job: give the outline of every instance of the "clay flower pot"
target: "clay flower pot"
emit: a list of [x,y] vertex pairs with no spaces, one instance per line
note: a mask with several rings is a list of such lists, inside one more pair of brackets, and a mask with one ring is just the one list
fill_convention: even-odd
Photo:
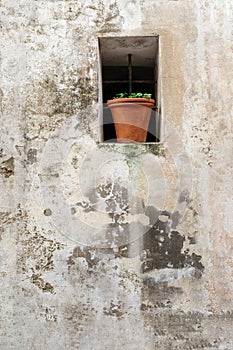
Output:
[[146,140],[149,123],[151,115],[151,109],[153,108],[155,100],[146,98],[117,98],[119,99],[108,100],[107,103],[111,111],[115,127],[118,142],[145,142]]

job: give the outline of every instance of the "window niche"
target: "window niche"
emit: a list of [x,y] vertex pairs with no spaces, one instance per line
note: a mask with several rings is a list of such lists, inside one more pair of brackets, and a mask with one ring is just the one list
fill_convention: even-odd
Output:
[[161,114],[159,84],[159,36],[136,36],[134,37],[99,37],[99,100],[101,107],[100,114],[101,124],[103,127],[101,141],[106,142],[116,142],[116,135],[111,112],[107,105],[107,100],[112,99],[117,93],[126,92],[130,94],[133,92],[150,93],[151,98],[155,100],[155,105],[152,110],[147,135],[146,142],[160,142]]

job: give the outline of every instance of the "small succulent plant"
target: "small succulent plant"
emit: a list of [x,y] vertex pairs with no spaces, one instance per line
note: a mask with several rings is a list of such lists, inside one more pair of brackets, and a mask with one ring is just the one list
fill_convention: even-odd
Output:
[[128,98],[145,98],[150,99],[152,94],[150,93],[140,93],[142,92],[133,93],[129,94],[125,92],[121,93],[119,93],[115,95],[113,99]]

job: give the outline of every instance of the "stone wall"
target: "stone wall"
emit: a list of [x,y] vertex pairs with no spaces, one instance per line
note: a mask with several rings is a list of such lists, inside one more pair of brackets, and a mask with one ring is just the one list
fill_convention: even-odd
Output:
[[[131,0],[100,0],[62,1],[2,0],[1,88],[0,203],[1,350],[75,349],[88,350],[116,349],[133,350],[217,349],[233,350],[233,304],[232,161],[232,53],[231,48],[232,0]],[[100,129],[98,113],[98,37],[105,36],[136,36],[159,35],[161,44],[160,59],[163,120],[162,137],[160,144],[104,144],[99,141]]]

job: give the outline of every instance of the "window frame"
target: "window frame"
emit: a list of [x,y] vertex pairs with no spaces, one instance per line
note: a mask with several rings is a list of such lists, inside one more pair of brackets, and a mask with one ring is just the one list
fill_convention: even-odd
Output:
[[104,36],[98,37],[98,88],[98,117],[100,129],[99,136],[99,143],[108,143],[108,141],[104,139],[104,115],[103,86],[103,67],[101,45],[101,41],[106,41],[110,39],[125,39],[123,38],[132,39],[140,39],[155,38],[157,41],[157,50],[155,56],[155,61],[154,78],[154,82],[156,85],[155,92],[154,96],[151,97],[155,99],[155,109],[154,107],[155,115],[155,140],[150,142],[146,141],[145,143],[161,143],[162,133],[162,96],[161,69],[161,39],[159,35],[145,35],[141,36],[137,35],[138,36],[118,36],[114,37]]

